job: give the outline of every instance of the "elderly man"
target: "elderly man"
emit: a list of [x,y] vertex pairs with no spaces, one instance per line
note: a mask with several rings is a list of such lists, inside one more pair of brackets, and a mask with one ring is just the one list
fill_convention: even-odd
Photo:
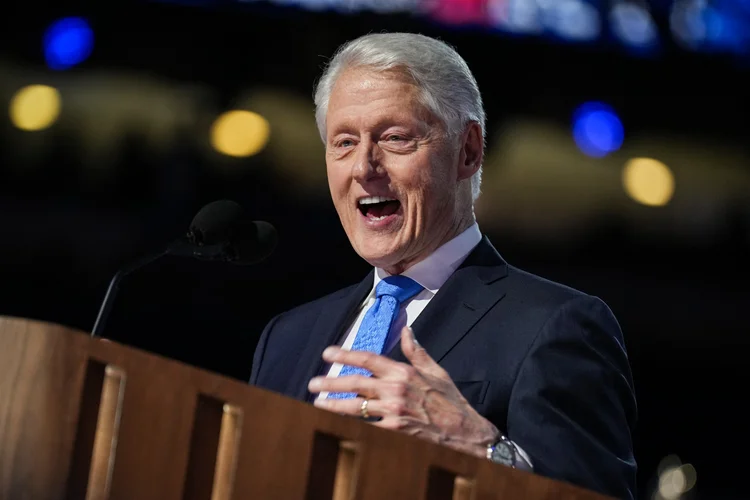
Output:
[[473,206],[479,194],[484,147],[485,119],[479,88],[465,61],[451,48],[438,40],[415,34],[369,34],[341,47],[319,81],[315,96],[317,122],[325,147],[330,192],[341,222],[355,251],[374,268],[362,282],[275,317],[264,330],[254,355],[251,383],[335,412],[368,418],[377,426],[398,430],[514,467],[522,468],[621,498],[634,498],[636,467],[630,438],[636,414],[633,386],[622,334],[615,318],[602,300],[518,270],[505,262],[476,224]]

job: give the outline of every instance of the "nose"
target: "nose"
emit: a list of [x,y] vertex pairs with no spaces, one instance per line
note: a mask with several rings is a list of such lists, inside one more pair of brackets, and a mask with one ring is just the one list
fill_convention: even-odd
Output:
[[384,170],[380,161],[380,155],[377,143],[369,139],[365,139],[360,142],[357,149],[352,168],[353,172],[352,175],[358,182],[362,183],[384,175]]

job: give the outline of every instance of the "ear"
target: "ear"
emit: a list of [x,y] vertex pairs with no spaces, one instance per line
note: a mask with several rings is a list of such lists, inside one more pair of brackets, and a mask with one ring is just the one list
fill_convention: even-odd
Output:
[[481,125],[477,122],[470,122],[467,126],[461,138],[461,148],[459,157],[458,174],[458,180],[470,179],[479,169],[482,164],[484,152],[484,140]]

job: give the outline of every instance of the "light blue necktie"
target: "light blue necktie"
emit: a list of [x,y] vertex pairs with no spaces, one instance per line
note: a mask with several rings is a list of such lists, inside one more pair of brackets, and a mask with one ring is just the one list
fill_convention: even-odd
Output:
[[[401,275],[393,275],[381,280],[376,287],[376,301],[366,313],[361,324],[351,349],[353,351],[368,351],[381,355],[392,324],[398,313],[401,303],[411,298],[421,291],[423,287],[412,279]],[[370,372],[363,368],[348,365],[344,365],[339,376],[358,375],[371,376]],[[341,399],[353,398],[357,395],[353,393],[329,393],[328,398]]]

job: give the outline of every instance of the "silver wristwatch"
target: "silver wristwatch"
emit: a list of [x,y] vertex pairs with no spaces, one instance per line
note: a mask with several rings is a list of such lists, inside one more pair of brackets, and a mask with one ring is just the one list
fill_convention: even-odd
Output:
[[494,462],[514,468],[516,467],[518,453],[514,443],[505,436],[501,434],[499,438],[494,442],[487,445],[486,452],[486,458]]

